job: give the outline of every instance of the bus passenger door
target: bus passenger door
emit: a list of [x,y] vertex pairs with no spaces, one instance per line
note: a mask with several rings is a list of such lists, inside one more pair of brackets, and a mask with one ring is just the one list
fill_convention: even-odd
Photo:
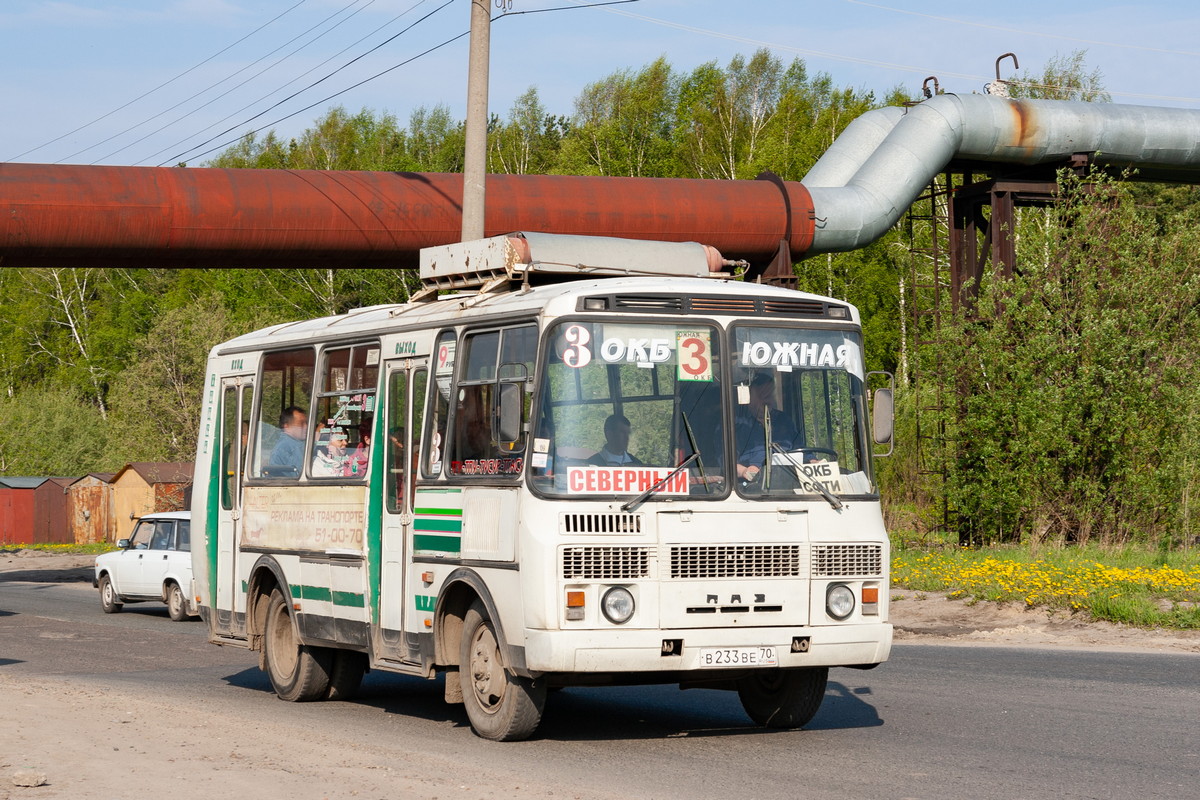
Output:
[[412,662],[417,660],[415,637],[410,651],[404,632],[405,612],[405,579],[409,557],[405,544],[410,540],[414,472],[417,466],[427,380],[427,367],[425,358],[388,364],[386,374],[386,417],[383,431],[384,463],[382,531],[378,621],[374,645],[377,658],[395,662]]
[[[234,632],[235,620],[239,619],[234,612],[240,607],[244,612],[244,601],[241,597],[237,562],[240,536],[243,523],[241,492],[249,432],[253,381],[252,376],[241,376],[222,380],[222,425],[220,459],[220,496],[217,537],[217,560],[215,566],[215,594],[213,601],[217,630],[227,633]],[[237,627],[244,631],[244,615]]]

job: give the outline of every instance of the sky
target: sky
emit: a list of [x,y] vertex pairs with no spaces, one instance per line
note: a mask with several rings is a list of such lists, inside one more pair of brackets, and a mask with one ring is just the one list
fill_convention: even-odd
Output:
[[[4,0],[0,5],[0,99],[5,117],[0,125],[0,161],[154,166],[203,163],[252,129],[296,136],[333,106],[393,114],[404,124],[415,109],[445,105],[456,119],[465,118],[470,0]],[[505,118],[515,99],[533,86],[548,113],[570,115],[583,87],[618,71],[640,69],[662,55],[679,72],[768,48],[786,63],[803,58],[810,73],[827,72],[836,86],[874,92],[880,99],[895,86],[916,97],[930,75],[945,92],[976,93],[995,77],[997,57],[1013,52],[1001,65],[1001,73],[1040,72],[1049,60],[1084,49],[1087,69],[1098,69],[1114,103],[1200,108],[1200,5],[1192,0],[1147,0],[1129,5],[1095,0],[1009,0],[1005,3],[887,0],[643,0],[597,5],[594,0],[488,0],[492,12],[489,111]]]

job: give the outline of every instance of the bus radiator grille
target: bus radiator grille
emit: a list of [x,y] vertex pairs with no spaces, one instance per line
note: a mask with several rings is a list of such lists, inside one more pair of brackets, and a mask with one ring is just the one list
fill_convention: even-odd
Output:
[[677,579],[710,578],[795,577],[801,575],[801,547],[797,545],[678,545],[670,547],[671,577]]
[[601,546],[565,547],[562,553],[562,575],[565,580],[626,580],[650,577],[650,549],[646,547]]
[[883,571],[882,550],[881,545],[863,544],[824,544],[812,546],[812,577],[822,577],[881,576]]
[[627,533],[634,534],[642,532],[642,514],[634,513],[563,513],[561,517],[561,532],[570,534],[581,533]]

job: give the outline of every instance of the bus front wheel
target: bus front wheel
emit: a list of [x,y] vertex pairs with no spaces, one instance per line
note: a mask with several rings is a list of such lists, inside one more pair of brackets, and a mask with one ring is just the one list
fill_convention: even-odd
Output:
[[328,691],[332,666],[332,653],[325,648],[307,646],[299,642],[296,636],[287,602],[281,591],[275,590],[270,596],[266,620],[264,643],[266,670],[275,691],[280,698],[287,701],[304,702],[324,699]]
[[482,738],[498,741],[515,741],[528,738],[539,724],[546,697],[545,683],[512,674],[505,666],[502,648],[493,625],[483,604],[476,600],[465,616],[460,647],[460,668],[462,675],[463,702],[473,730]]
[[828,667],[778,670],[756,673],[738,680],[738,694],[745,711],[756,724],[771,728],[798,728],[809,722],[817,712],[824,698],[828,674]]

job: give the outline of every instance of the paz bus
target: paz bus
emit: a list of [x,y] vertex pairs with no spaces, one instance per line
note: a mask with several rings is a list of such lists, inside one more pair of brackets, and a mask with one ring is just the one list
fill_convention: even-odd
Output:
[[215,346],[208,361],[193,497],[194,591],[212,643],[254,650],[278,697],[292,702],[351,698],[369,669],[444,679],[445,700],[461,704],[476,735],[499,741],[528,738],[538,727],[550,688],[663,682],[735,691],[753,722],[778,729],[805,725],[822,703],[829,667],[873,668],[890,655],[889,550],[873,468],[874,451],[891,445],[891,376],[865,373],[859,312],[840,300],[734,279],[732,264],[704,245],[524,233],[423,250],[422,289],[407,302],[270,327]]

